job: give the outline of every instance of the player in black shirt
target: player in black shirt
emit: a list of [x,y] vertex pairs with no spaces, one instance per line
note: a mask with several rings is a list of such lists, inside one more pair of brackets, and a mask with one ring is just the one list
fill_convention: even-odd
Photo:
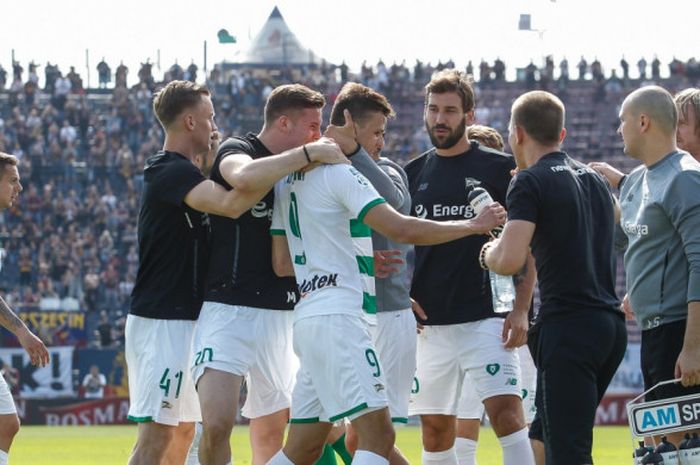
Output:
[[[416,246],[415,251],[415,268],[410,295],[429,317],[421,322],[425,327],[418,339],[417,390],[413,397],[409,413],[421,415],[424,464],[457,464],[457,456],[454,449],[457,406],[465,373],[469,374],[490,418],[502,447],[505,465],[534,465],[521,403],[520,370],[515,348],[525,343],[528,324],[527,316],[534,276],[531,272],[526,279],[518,279],[513,310],[505,315],[494,312],[488,274],[478,266],[478,253],[487,236],[472,236],[449,243],[435,246]],[[443,221],[476,217],[467,200],[469,192],[476,186],[486,189],[496,202],[504,203],[511,170],[515,167],[512,157],[470,141],[465,137],[466,127],[474,123],[474,95],[468,77],[454,70],[444,70],[433,77],[426,87],[425,120],[426,128],[435,147],[411,162],[405,167],[413,203],[411,212],[413,216]]]
[[617,207],[609,186],[601,176],[561,151],[561,143],[565,136],[563,103],[553,94],[538,91],[525,94],[513,102],[509,140],[520,171],[512,181],[507,198],[508,220],[500,239],[484,245],[481,257],[482,264],[500,274],[512,274],[522,267],[530,247],[535,258],[540,289],[541,306],[529,342],[538,371],[536,403],[537,411],[530,435],[545,442],[546,464],[551,465],[570,465],[591,464],[592,430],[597,406],[624,355],[626,344],[626,331],[614,285],[615,274],[613,247],[613,232]]
[[129,374],[130,403],[129,418],[139,423],[138,441],[129,462],[133,465],[160,463],[165,456],[183,462],[193,433],[193,422],[200,418],[196,394],[189,374],[190,342],[203,297],[203,276],[206,254],[204,212],[237,217],[243,212],[240,193],[229,192],[212,181],[206,180],[194,162],[218,143],[218,136],[209,90],[190,82],[173,81],[160,91],[154,99],[154,109],[166,133],[163,150],[145,160],[144,185],[138,222],[139,266],[126,325],[126,356]]
[[248,387],[248,396],[242,413],[251,419],[251,440],[254,463],[264,463],[282,448],[296,366],[291,343],[292,311],[297,300],[296,282],[292,277],[278,278],[272,268],[270,225],[274,200],[272,188],[279,179],[312,163],[350,163],[331,139],[320,138],[321,112],[326,101],[321,94],[300,84],[279,86],[269,95],[265,110],[265,122],[260,134],[227,139],[220,147],[210,177],[230,190],[247,196],[246,212],[237,219],[211,215],[211,250],[207,274],[204,302],[193,340],[193,375],[202,409],[203,431],[198,454],[203,465],[228,463],[231,459],[230,436],[238,409],[238,395],[244,376]]

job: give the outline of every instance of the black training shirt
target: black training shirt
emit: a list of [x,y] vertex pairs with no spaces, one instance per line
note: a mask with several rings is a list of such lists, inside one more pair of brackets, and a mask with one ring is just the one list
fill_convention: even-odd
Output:
[[199,169],[184,156],[175,152],[161,151],[146,160],[144,171],[144,185],[138,222],[139,266],[132,296],[130,313],[142,317],[173,320],[197,320],[201,308],[206,260],[206,229],[204,223],[206,216],[184,204],[184,197],[196,186],[205,180]]
[[[482,246],[488,239],[486,235],[475,235],[440,245],[415,247],[415,267],[410,294],[425,310],[429,318],[423,323],[427,325],[441,325],[465,323],[504,315],[494,313],[488,272],[482,270],[478,262],[478,255]],[[512,156],[482,146],[472,141],[469,150],[461,155],[447,157],[437,155],[434,148],[411,162],[405,167],[412,199],[411,215],[438,221],[468,219],[476,216],[467,199],[469,192],[476,186],[486,189],[494,200],[504,205],[508,185],[511,179],[510,172],[515,166]]]
[[[211,252],[207,277],[205,300],[234,305],[240,305],[265,309],[292,310],[297,300],[297,286],[294,277],[280,278],[273,272],[271,258],[271,236],[269,232],[274,202],[274,190],[270,190],[260,202],[237,219],[210,215],[211,223]],[[211,179],[230,190],[232,188],[221,175],[220,168],[221,161],[227,156],[235,154],[246,154],[255,159],[272,154],[255,135],[249,133],[244,137],[228,138],[220,147],[211,172]]]
[[562,152],[553,152],[541,158],[535,165],[518,173],[508,190],[507,207],[509,220],[525,220],[536,224],[531,246],[536,262],[541,304],[537,319],[545,319],[555,314],[594,309],[619,311],[619,302],[615,292],[615,274],[613,245],[614,219],[613,198],[608,184],[603,178],[585,165],[574,160]]

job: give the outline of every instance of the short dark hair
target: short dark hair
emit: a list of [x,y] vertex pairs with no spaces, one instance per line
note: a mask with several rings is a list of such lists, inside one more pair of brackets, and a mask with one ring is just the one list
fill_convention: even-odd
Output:
[[552,94],[544,91],[530,91],[517,98],[513,104],[511,118],[514,125],[523,128],[528,135],[541,144],[547,145],[559,143],[565,120],[565,107],[559,98]]
[[325,97],[320,93],[300,84],[288,84],[276,87],[269,95],[264,110],[265,124],[272,124],[278,117],[283,115],[291,110],[296,110],[310,108],[322,108],[325,104]]
[[688,109],[692,108],[695,115],[695,126],[694,131],[696,134],[700,134],[700,88],[689,88],[681,91],[675,95],[674,100],[680,114],[686,119],[688,118]]
[[344,85],[336,98],[334,105],[331,112],[331,124],[336,125],[341,125],[345,124],[345,118],[343,113],[345,109],[349,110],[353,120],[360,123],[372,113],[381,113],[387,118],[395,116],[395,112],[385,96],[378,92],[368,87],[358,83],[349,82]]
[[495,149],[502,152],[504,148],[504,140],[500,133],[491,127],[480,125],[472,125],[467,128],[467,138],[478,141],[481,144],[487,147]]
[[176,80],[170,82],[156,93],[153,102],[153,108],[156,115],[163,128],[167,129],[184,110],[192,107],[201,102],[202,96],[210,96],[210,92],[206,86],[196,84],[189,81],[184,81]]
[[459,94],[462,103],[462,108],[465,113],[471,111],[475,108],[475,97],[472,85],[473,80],[471,76],[455,69],[445,69],[434,74],[430,81],[425,87],[425,102],[427,105],[430,94],[442,94],[452,92]]
[[16,156],[2,152],[0,152],[0,180],[5,174],[7,166],[18,166],[19,162]]

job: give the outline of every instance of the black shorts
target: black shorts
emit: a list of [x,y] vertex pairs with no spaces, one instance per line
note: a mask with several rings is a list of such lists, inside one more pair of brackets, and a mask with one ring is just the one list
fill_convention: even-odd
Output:
[[626,328],[622,314],[596,310],[560,316],[539,323],[529,337],[529,343],[537,369],[537,388],[536,401],[537,413],[530,430],[530,437],[545,442],[546,464],[551,465],[578,465],[591,462],[592,436],[596,410],[625,353],[627,342]]
[[[641,367],[646,391],[660,382],[675,378],[675,366],[683,344],[686,327],[686,320],[683,320],[666,324],[642,332],[641,353]],[[644,401],[650,401],[700,393],[700,386],[684,387],[679,383],[662,386],[646,395]]]

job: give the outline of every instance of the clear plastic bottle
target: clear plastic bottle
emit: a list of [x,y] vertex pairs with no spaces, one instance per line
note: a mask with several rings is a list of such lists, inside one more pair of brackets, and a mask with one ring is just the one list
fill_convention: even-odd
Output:
[[515,291],[513,281],[511,276],[507,276],[501,275],[489,270],[489,274],[492,294],[493,309],[495,313],[504,313],[512,311],[515,295]]
[[[515,295],[515,291],[512,277],[501,275],[489,270],[489,276],[492,294],[492,299],[493,309],[495,313],[503,313],[510,312],[513,306]],[[472,190],[468,197],[469,202],[477,215],[487,206],[493,203],[493,199],[485,189],[477,187]],[[502,226],[498,226],[491,231],[490,235],[496,239],[502,231]]]

